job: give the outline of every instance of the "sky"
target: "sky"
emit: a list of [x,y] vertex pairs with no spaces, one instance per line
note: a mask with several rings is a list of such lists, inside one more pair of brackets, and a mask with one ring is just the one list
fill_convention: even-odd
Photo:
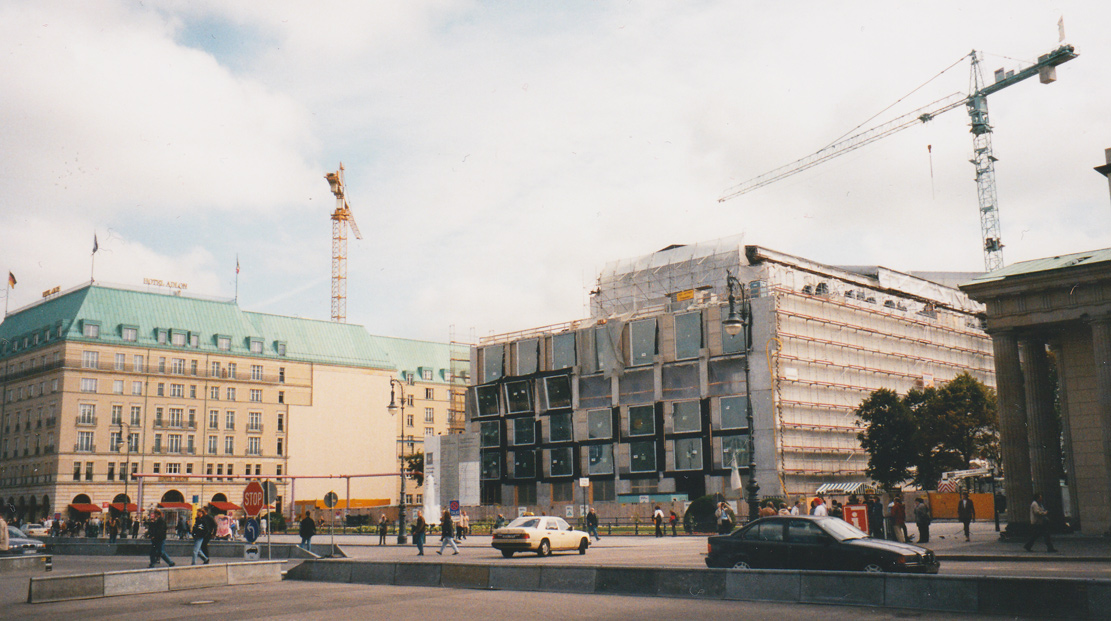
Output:
[[1,0],[0,25],[0,266],[19,280],[7,299],[11,311],[37,301],[45,290],[96,281],[142,287],[145,279],[186,283],[190,294],[232,298],[246,310],[327,320],[330,316],[333,197],[323,175],[344,165],[349,205],[364,238],[349,241],[347,319],[376,334],[439,341],[471,339],[588,317],[587,296],[604,264],[679,245],[743,234],[744,241],[831,265],[881,265],[901,271],[982,271],[984,266],[967,114],[962,107],[750,194],[718,202],[731,186],[824,148],[875,116],[878,123],[969,87],[969,51],[983,51],[985,70],[1021,68],[1059,45],[1058,19],[1080,57],[1059,67],[1055,84],[1028,80],[989,96],[1005,263],[1111,247],[1111,199],[1107,180],[1092,170],[1111,146],[1111,3],[1022,1],[969,3],[660,1],[477,2],[461,0],[324,2],[195,0],[70,2]]

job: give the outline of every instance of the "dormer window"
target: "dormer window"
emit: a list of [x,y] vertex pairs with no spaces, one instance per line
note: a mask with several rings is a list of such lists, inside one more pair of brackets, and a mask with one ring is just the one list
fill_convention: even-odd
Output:
[[226,351],[230,350],[231,338],[228,336],[221,336],[217,335],[216,340],[217,348],[222,351]]
[[[99,338],[99,330],[100,326],[99,323],[85,321],[87,322],[83,322],[83,336],[86,338]],[[26,348],[26,343],[24,343],[24,344]]]
[[253,338],[249,340],[249,349],[252,354],[263,354],[263,341],[260,339],[255,339]]

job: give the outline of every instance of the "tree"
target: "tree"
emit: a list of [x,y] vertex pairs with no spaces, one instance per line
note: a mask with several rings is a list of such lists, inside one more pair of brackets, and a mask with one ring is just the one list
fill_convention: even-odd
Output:
[[917,456],[914,444],[914,438],[917,426],[908,406],[892,389],[880,389],[870,394],[856,410],[857,422],[866,426],[857,436],[862,446],[869,456],[866,474],[886,489],[890,489],[908,478]]
[[410,480],[414,480],[418,486],[423,485],[424,475],[424,452],[419,452],[404,456],[404,467],[407,472],[407,476]]

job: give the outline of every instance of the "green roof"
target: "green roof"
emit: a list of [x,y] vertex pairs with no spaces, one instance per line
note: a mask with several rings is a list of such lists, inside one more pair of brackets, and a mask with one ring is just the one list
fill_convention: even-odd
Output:
[[[397,367],[383,341],[400,341],[394,348],[405,352],[405,340],[371,336],[362,326],[318,320],[245,312],[233,301],[171,295],[89,284],[16,311],[0,324],[0,358],[23,352],[25,341],[28,349],[39,347],[58,338],[120,345],[281,359],[367,368],[392,369]],[[86,324],[99,324],[99,336],[94,339],[86,338],[83,331]],[[186,333],[186,346],[172,346],[172,333]],[[136,328],[136,341],[124,341],[124,327]],[[251,341],[261,341],[262,354],[251,353]],[[229,337],[231,346],[225,350],[219,348],[219,337]],[[199,337],[196,348],[189,345],[190,335]],[[159,343],[159,331],[165,332],[167,343]],[[285,356],[279,354],[279,346],[285,346]]]
[[979,276],[967,284],[972,285],[1000,280],[1010,277],[1014,277],[1067,268],[1081,265],[1085,266],[1111,260],[1111,248],[1092,251],[1075,253],[1020,262]]
[[403,375],[414,374],[419,380],[424,369],[431,369],[434,382],[449,382],[451,365],[451,344],[443,343],[379,336],[369,337]]

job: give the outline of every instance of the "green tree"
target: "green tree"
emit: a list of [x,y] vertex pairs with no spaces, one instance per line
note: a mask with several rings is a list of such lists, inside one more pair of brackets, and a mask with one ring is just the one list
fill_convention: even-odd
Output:
[[858,439],[869,457],[866,474],[886,489],[890,489],[908,478],[918,452],[915,447],[916,422],[908,406],[892,389],[879,389],[868,396],[855,411],[859,424],[865,425],[865,429],[858,433]]
[[424,475],[424,455],[423,451],[404,456],[405,468],[408,472],[407,476],[410,480],[414,480],[419,485],[423,485]]

